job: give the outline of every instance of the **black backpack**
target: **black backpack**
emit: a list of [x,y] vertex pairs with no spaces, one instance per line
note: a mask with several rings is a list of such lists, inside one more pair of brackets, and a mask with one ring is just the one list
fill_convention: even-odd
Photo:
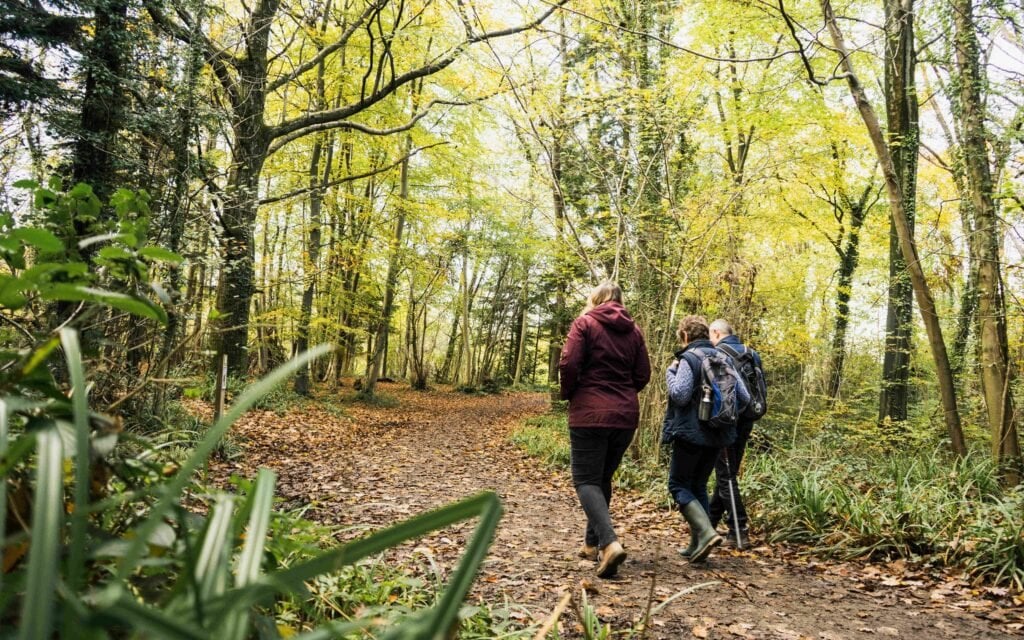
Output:
[[698,419],[701,426],[714,430],[735,426],[741,413],[736,386],[740,380],[740,375],[730,360],[721,353],[713,349],[701,349],[685,353],[683,357],[692,355],[693,359],[686,357],[687,361],[694,373],[694,394],[690,403],[697,403],[698,407],[706,395],[710,401],[711,405],[707,420]]
[[744,351],[740,352],[728,344],[719,343],[716,348],[721,350],[733,358],[737,368],[745,383],[750,394],[750,401],[742,413],[742,417],[752,420],[758,420],[767,412],[766,385],[762,369],[757,364],[751,349],[744,347]]

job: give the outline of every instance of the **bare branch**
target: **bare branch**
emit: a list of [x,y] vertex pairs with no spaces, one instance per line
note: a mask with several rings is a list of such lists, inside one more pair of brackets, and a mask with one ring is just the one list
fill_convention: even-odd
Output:
[[268,131],[270,139],[280,138],[300,130],[316,125],[342,121],[365,110],[392,94],[399,88],[418,79],[434,74],[450,66],[466,48],[473,44],[530,30],[541,24],[557,9],[569,1],[559,0],[531,22],[507,28],[473,35],[442,56],[420,67],[394,77],[375,91],[355,102],[339,108],[311,113],[281,123]]
[[316,191],[322,191],[338,185],[363,179],[386,172],[398,166],[403,162],[423,151],[431,148],[447,144],[447,142],[440,142],[417,148],[390,164],[367,172],[347,176],[312,187],[306,187],[292,191],[282,195],[264,198],[258,201],[259,206],[275,203]]
[[383,7],[387,0],[380,0],[377,2],[370,4],[364,12],[346,28],[336,41],[320,50],[314,57],[297,67],[289,73],[281,76],[268,84],[268,92],[273,92],[311,70],[333,53],[346,46],[353,34],[359,29],[362,24]]

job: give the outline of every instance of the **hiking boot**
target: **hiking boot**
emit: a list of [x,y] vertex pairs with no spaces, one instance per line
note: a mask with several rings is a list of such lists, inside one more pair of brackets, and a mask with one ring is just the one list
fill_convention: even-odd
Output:
[[626,560],[626,553],[621,544],[617,541],[613,541],[599,551],[600,561],[597,571],[598,578],[608,578],[615,575],[619,566]]
[[692,500],[681,509],[683,515],[697,539],[697,543],[695,548],[688,558],[691,563],[703,562],[714,547],[722,543],[722,539],[711,524],[706,512],[700,503],[696,500]]
[[750,547],[750,540],[748,530],[741,530],[737,539],[737,535],[734,531],[730,531],[726,534],[722,534],[723,540],[723,546],[736,548],[742,550]]
[[590,560],[597,560],[599,556],[599,550],[597,546],[592,546],[586,543],[577,551],[577,556],[580,558]]

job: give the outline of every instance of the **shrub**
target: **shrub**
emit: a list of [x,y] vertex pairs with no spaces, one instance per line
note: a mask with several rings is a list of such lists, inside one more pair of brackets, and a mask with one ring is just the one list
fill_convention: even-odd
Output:
[[[340,570],[403,541],[478,515],[481,521],[447,589],[434,606],[406,617],[386,637],[423,638],[458,624],[461,603],[483,559],[502,511],[494,493],[485,493],[372,534],[367,537],[264,572],[271,523],[275,475],[262,469],[245,496],[221,492],[207,498],[207,512],[201,516],[187,509],[197,473],[232,423],[272,387],[289,378],[303,364],[326,351],[321,347],[285,365],[244,392],[180,465],[160,468],[143,455],[133,460],[146,480],[127,491],[112,492],[97,501],[94,496],[99,470],[110,466],[100,458],[111,453],[113,434],[93,430],[87,405],[85,380],[74,331],[65,330],[61,336],[74,389],[69,405],[9,398],[0,401],[0,453],[4,454],[3,479],[31,493],[31,526],[20,535],[2,540],[6,550],[24,544],[28,562],[17,563],[4,578],[0,599],[4,623],[19,627],[21,638],[47,638],[58,624],[64,633],[100,638],[132,633],[171,638],[247,638],[262,608],[277,596],[304,592],[307,583],[328,580]],[[378,624],[373,618],[323,624],[318,634],[341,634]],[[66,482],[65,457],[73,456],[71,480]],[[4,493],[0,505],[8,504]]]

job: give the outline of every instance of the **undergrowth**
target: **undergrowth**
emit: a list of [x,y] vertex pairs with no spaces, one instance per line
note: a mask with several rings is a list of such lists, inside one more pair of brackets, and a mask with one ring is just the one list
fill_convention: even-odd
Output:
[[[842,558],[903,558],[962,568],[980,581],[1024,590],[1024,488],[1002,489],[995,467],[988,457],[979,451],[957,461],[940,448],[901,451],[899,455],[844,450],[819,439],[767,453],[748,448],[741,481],[754,527],[770,540],[802,543],[817,555]],[[513,442],[529,454],[553,466],[569,467],[569,440],[565,414],[554,413],[526,420],[513,436]],[[627,456],[616,478],[616,485],[644,491],[654,500],[664,499],[667,464],[661,451],[656,459]]]

